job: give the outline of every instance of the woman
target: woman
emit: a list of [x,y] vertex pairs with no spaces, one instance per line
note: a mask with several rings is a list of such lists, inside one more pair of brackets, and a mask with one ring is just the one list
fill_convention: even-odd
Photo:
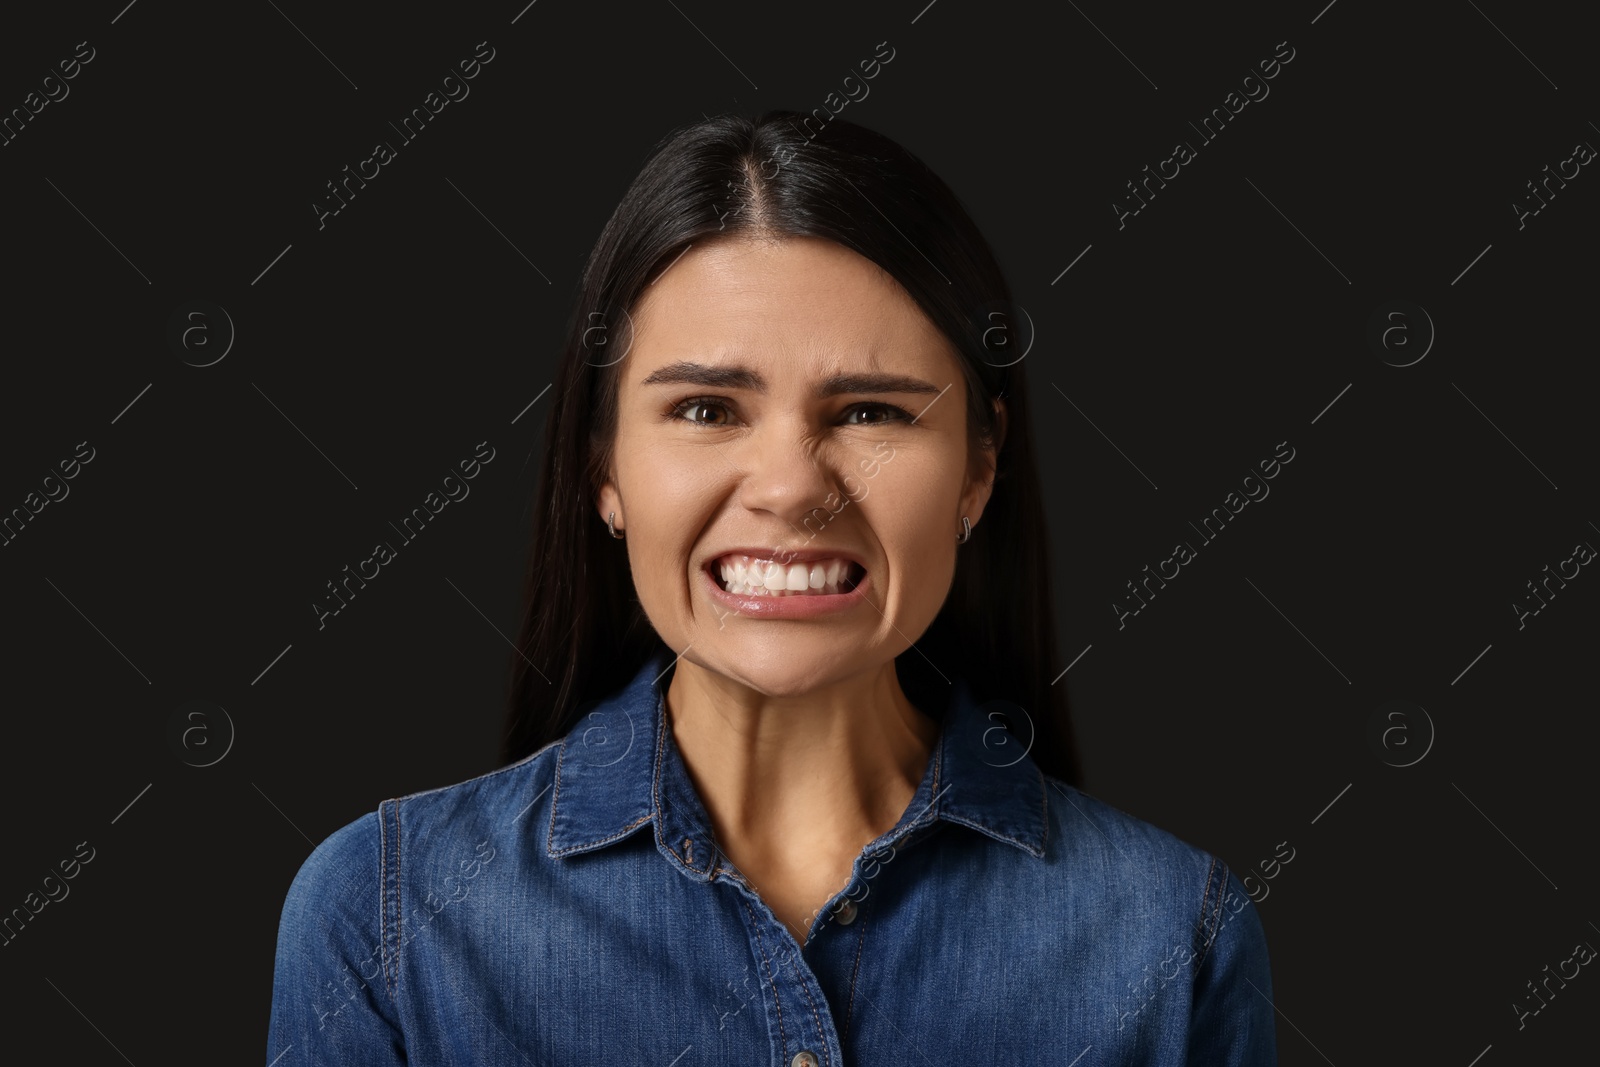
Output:
[[1022,365],[1013,353],[1007,285],[983,238],[946,185],[896,143],[849,123],[775,112],[756,120],[719,116],[675,132],[652,155],[601,235],[587,268],[553,393],[504,769],[459,785],[393,800],[324,841],[292,884],[280,929],[269,1052],[287,1064],[894,1064],[1274,1064],[1270,977],[1262,927],[1237,878],[1217,859],[1078,791],[1060,687],[1042,506]]

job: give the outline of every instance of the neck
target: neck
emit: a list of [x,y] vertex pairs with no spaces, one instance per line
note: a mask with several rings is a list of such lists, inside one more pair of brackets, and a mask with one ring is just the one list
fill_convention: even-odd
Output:
[[892,660],[871,670],[796,694],[769,695],[680,658],[666,695],[671,730],[691,779],[707,811],[720,847],[742,869],[797,866],[817,862],[849,864],[864,845],[892,828],[901,818],[924,775],[940,725],[911,704],[899,685]]

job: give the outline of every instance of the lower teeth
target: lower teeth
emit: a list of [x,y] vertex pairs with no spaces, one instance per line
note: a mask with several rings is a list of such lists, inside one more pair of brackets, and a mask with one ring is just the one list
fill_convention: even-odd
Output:
[[784,597],[839,595],[847,591],[841,586],[825,586],[821,589],[815,590],[809,589],[801,591],[791,590],[771,590],[762,585],[750,588],[734,585],[728,585],[725,590],[736,595]]

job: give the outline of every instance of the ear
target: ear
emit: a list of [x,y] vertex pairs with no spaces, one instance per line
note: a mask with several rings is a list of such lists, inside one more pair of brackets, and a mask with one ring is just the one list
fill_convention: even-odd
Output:
[[1006,406],[1003,400],[997,399],[992,402],[995,414],[995,431],[992,441],[988,442],[974,459],[962,492],[959,515],[964,515],[975,528],[992,493],[995,469],[998,453],[1004,442],[1008,426]]

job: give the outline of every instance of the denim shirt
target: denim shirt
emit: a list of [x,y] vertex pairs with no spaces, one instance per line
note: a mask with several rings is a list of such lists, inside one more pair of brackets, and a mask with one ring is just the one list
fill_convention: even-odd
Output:
[[813,917],[803,947],[720,852],[672,736],[664,699],[671,656],[662,651],[626,687],[579,720],[567,737],[508,767],[457,785],[387,801],[316,847],[289,888],[278,937],[267,1062],[279,1067],[417,1064],[529,1067],[580,1065],[843,1067],[847,1064],[1270,1065],[1277,1063],[1266,938],[1254,906],[1224,862],[1043,773],[957,679],[921,784],[896,826],[861,850],[849,881]]

